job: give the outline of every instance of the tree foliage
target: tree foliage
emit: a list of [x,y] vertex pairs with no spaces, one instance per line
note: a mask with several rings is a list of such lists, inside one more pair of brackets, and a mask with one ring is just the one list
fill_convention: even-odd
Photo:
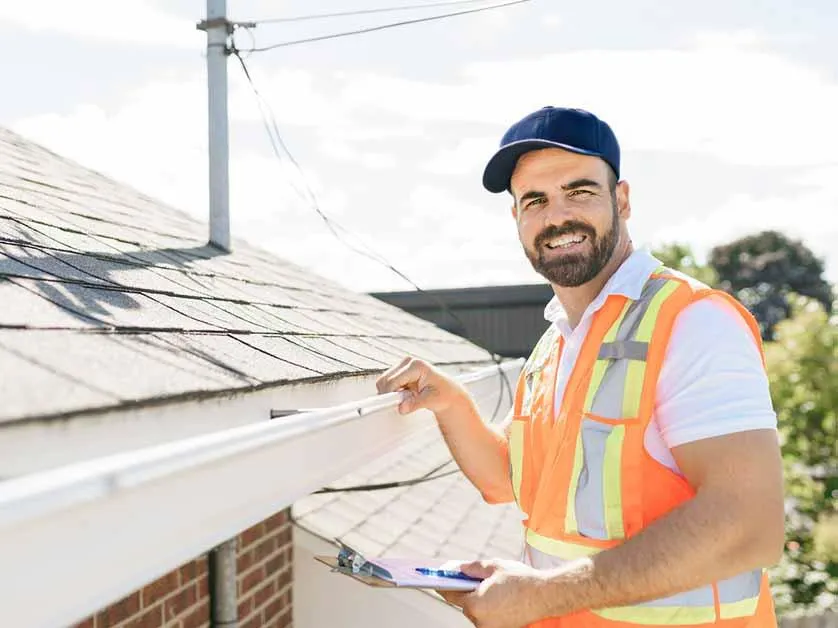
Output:
[[699,263],[691,248],[687,245],[682,243],[670,243],[653,250],[653,255],[669,268],[682,272],[712,287],[717,286],[718,278],[714,270],[709,266]]
[[778,418],[785,467],[787,506],[787,550],[782,562],[773,573],[775,600],[780,611],[786,614],[817,613],[838,604],[838,552],[836,548],[838,531],[838,386],[838,326],[819,303],[807,298],[791,295],[793,316],[777,325],[775,342],[766,343],[766,357],[773,401]]
[[791,239],[777,231],[764,231],[712,249],[708,261],[719,277],[719,287],[737,297],[752,313],[758,321],[764,339],[772,340],[777,323],[789,317],[791,313],[790,297],[794,294],[807,296],[822,304],[827,312],[831,312],[833,297],[831,285],[823,278],[824,269],[823,262],[813,254],[811,250],[800,241]]

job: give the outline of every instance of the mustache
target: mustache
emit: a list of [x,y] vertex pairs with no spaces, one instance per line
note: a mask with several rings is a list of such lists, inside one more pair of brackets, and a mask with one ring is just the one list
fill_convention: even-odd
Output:
[[534,246],[537,248],[543,245],[548,241],[572,233],[583,233],[593,241],[596,237],[596,231],[589,225],[579,221],[569,220],[560,227],[551,225],[543,230],[534,240]]

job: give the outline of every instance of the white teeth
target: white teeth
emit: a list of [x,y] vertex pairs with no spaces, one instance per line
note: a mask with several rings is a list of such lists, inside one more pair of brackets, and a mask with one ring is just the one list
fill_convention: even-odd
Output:
[[584,235],[577,234],[575,235],[566,235],[552,240],[546,243],[549,248],[566,248],[574,244],[580,243],[586,239]]

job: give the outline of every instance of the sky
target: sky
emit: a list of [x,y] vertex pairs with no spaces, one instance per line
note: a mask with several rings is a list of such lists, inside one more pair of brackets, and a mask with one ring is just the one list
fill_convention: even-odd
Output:
[[[629,228],[636,246],[647,248],[670,242],[688,243],[702,257],[712,246],[765,229],[777,229],[802,240],[826,261],[828,277],[838,279],[838,41],[838,3],[828,0],[709,0],[705,1],[533,0],[521,5],[383,31],[254,53],[245,60],[302,172],[274,156],[256,103],[236,59],[229,59],[232,234],[357,291],[405,290],[412,287],[385,267],[353,252],[331,234],[302,192],[304,179],[317,194],[321,209],[423,289],[544,282],[524,258],[511,214],[509,196],[486,193],[481,184],[482,171],[508,125],[546,104],[587,108],[611,124],[622,146],[622,177],[630,183],[633,209]],[[6,88],[0,103],[0,124],[207,222],[208,212],[205,35],[194,27],[205,15],[205,3],[196,0],[6,0],[0,4],[0,36],[8,53],[0,58]],[[440,7],[396,13],[260,25],[235,37],[241,49],[458,10]],[[331,0],[309,1],[227,0],[229,18],[245,21],[418,3],[410,0]]]

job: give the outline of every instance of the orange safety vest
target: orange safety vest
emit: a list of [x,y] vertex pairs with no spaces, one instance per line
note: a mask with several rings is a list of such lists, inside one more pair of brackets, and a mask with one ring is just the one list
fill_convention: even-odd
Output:
[[[611,294],[593,319],[565,389],[558,418],[554,412],[554,390],[563,340],[552,325],[545,333],[524,366],[519,379],[509,437],[510,470],[515,500],[525,515],[526,553],[532,566],[546,569],[616,546],[695,495],[687,481],[651,457],[644,448],[644,434],[653,414],[657,381],[675,319],[687,305],[714,293],[728,300],[744,316],[762,352],[759,330],[752,316],[739,303],[724,293],[695,287],[661,267],[647,281],[638,300]],[[613,628],[635,626],[761,628],[777,626],[765,571],[758,570],[673,596],[636,605],[581,612],[571,616],[543,620],[532,625],[541,628]]]

